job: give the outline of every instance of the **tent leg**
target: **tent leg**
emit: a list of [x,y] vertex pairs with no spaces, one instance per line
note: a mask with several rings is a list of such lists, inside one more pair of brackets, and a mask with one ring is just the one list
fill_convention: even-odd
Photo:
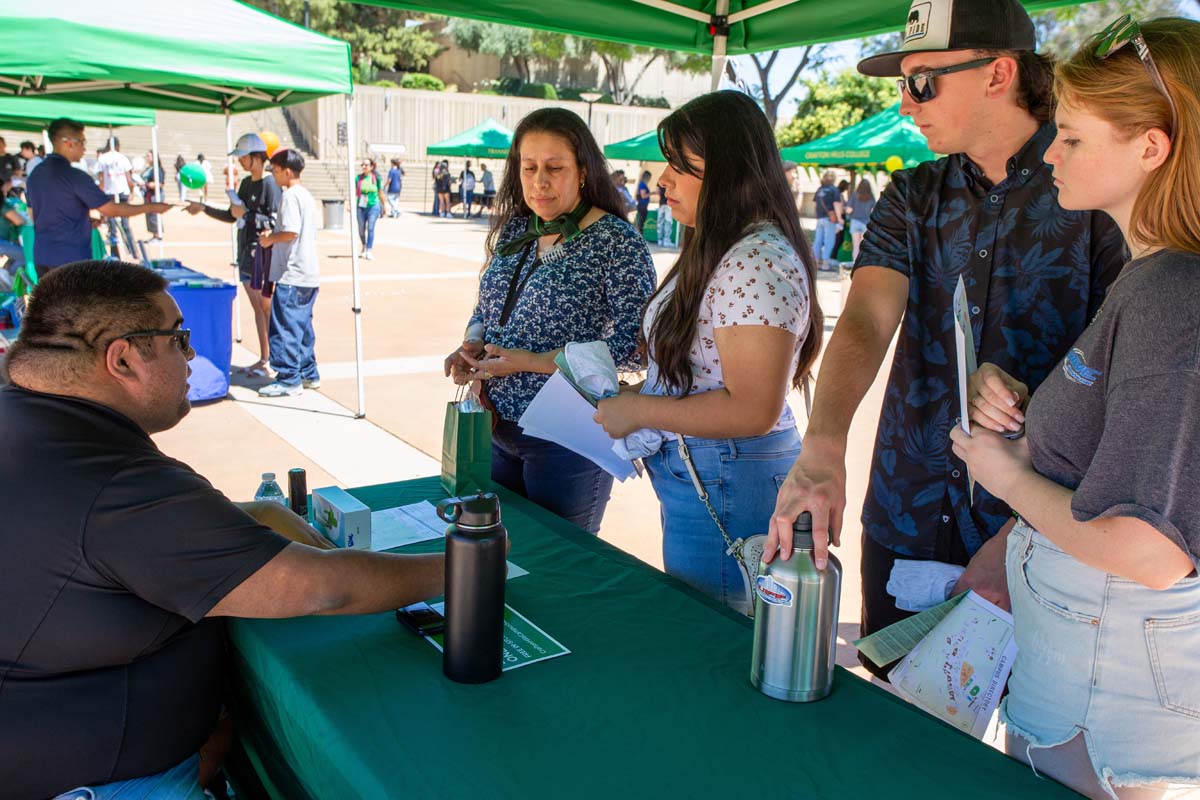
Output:
[[[234,337],[236,342],[241,343],[242,339],[242,330],[240,314],[240,293],[235,291],[240,282],[240,275],[238,265],[237,240],[238,228],[234,225],[231,229],[231,240],[233,283],[235,288],[233,313],[234,325]],[[231,114],[227,107],[225,114],[226,150],[227,154],[232,151],[233,147]],[[226,188],[236,188],[229,185],[233,183],[232,162],[232,156],[227,155],[226,160]]]
[[[166,176],[159,174],[158,166],[160,162],[157,125],[152,125],[151,130],[152,160],[151,173],[154,178],[156,189],[154,195],[154,202],[162,202],[162,181]],[[158,214],[159,257],[164,258],[164,246],[163,235],[165,231],[165,214]]]
[[351,210],[350,231],[350,241],[352,276],[352,309],[354,321],[357,404],[356,418],[365,418],[365,391],[363,371],[363,343],[361,315],[362,311],[361,290],[359,278],[358,244],[354,213],[350,205],[354,198],[356,133],[354,122],[353,93],[345,94],[345,105],[347,124],[347,207]]
[[[722,76],[724,72],[727,59],[727,34],[718,33],[713,39],[713,49],[710,92],[719,90]],[[727,16],[729,12],[729,0],[716,0],[715,16]]]

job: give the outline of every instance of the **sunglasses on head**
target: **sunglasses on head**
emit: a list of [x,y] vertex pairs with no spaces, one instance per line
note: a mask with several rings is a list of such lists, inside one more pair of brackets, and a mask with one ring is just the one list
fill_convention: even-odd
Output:
[[1167,99],[1172,115],[1172,131],[1176,130],[1178,117],[1177,109],[1164,80],[1152,57],[1139,25],[1130,14],[1124,14],[1100,33],[1095,55],[1099,59],[1104,61],[1127,44],[1133,44],[1138,56],[1158,91]]
[[181,329],[159,330],[145,330],[130,332],[123,335],[119,336],[114,340],[168,336],[173,338],[178,348],[183,352],[188,352],[190,348],[191,329],[179,328]]
[[901,96],[907,91],[912,100],[919,104],[929,102],[937,96],[934,79],[940,76],[973,69],[990,64],[998,59],[996,57],[988,57],[973,60],[960,64],[947,67],[927,70],[899,78],[896,83]]

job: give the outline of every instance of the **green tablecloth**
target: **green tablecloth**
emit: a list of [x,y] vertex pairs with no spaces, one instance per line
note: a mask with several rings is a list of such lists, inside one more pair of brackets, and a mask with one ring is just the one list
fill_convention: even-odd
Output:
[[[442,677],[440,653],[399,625],[392,614],[276,620],[236,620],[230,626],[238,675],[236,715],[244,745],[273,796],[290,798],[635,797],[942,798],[1075,797],[1071,792],[839,668],[833,695],[817,704],[790,704],[763,697],[748,682],[752,628],[748,621],[709,602],[669,578],[520,498],[502,492],[503,516],[512,540],[511,560],[532,573],[508,582],[507,602],[572,650],[572,654],[515,670],[484,686],[458,685]],[[376,509],[445,496],[436,478],[352,490],[352,494]]]

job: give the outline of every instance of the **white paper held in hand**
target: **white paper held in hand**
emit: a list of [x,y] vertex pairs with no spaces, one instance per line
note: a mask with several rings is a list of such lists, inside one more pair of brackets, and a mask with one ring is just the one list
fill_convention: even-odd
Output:
[[[973,333],[965,287],[961,274],[955,288],[953,303],[958,381],[958,390],[960,410],[960,425],[963,431],[970,436],[969,400],[968,395],[968,377],[977,370],[977,365]],[[968,473],[969,492],[973,503],[974,480]]]
[[594,419],[596,410],[559,372],[555,372],[534,398],[518,422],[525,434],[553,442],[592,461],[622,482],[637,473],[632,462],[618,457],[612,450],[613,440]]

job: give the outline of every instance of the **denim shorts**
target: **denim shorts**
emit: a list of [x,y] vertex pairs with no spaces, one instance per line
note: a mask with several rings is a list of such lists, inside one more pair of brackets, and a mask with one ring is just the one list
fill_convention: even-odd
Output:
[[1200,578],[1190,577],[1161,592],[1090,567],[1066,553],[1021,520],[1007,539],[1006,568],[1018,651],[1000,716],[1010,730],[1030,743],[1026,758],[1037,768],[1039,748],[1055,748],[1082,734],[1100,785],[1111,794],[1112,787],[1156,785],[1200,786]]
[[[727,545],[696,490],[680,454],[677,442],[668,439],[659,452],[643,460],[661,505],[664,567],[667,573],[744,614],[750,611],[749,587],[735,558],[726,553]],[[685,438],[694,465],[709,496],[709,502],[731,539],[767,533],[779,488],[802,448],[799,434],[795,427],[756,437],[719,440]]]
[[192,755],[173,768],[157,774],[95,786],[78,788],[57,796],[54,800],[204,800],[208,797],[199,784],[199,755]]
[[849,224],[850,232],[852,234],[865,234],[867,228],[867,224],[865,221],[855,220],[852,219]]

